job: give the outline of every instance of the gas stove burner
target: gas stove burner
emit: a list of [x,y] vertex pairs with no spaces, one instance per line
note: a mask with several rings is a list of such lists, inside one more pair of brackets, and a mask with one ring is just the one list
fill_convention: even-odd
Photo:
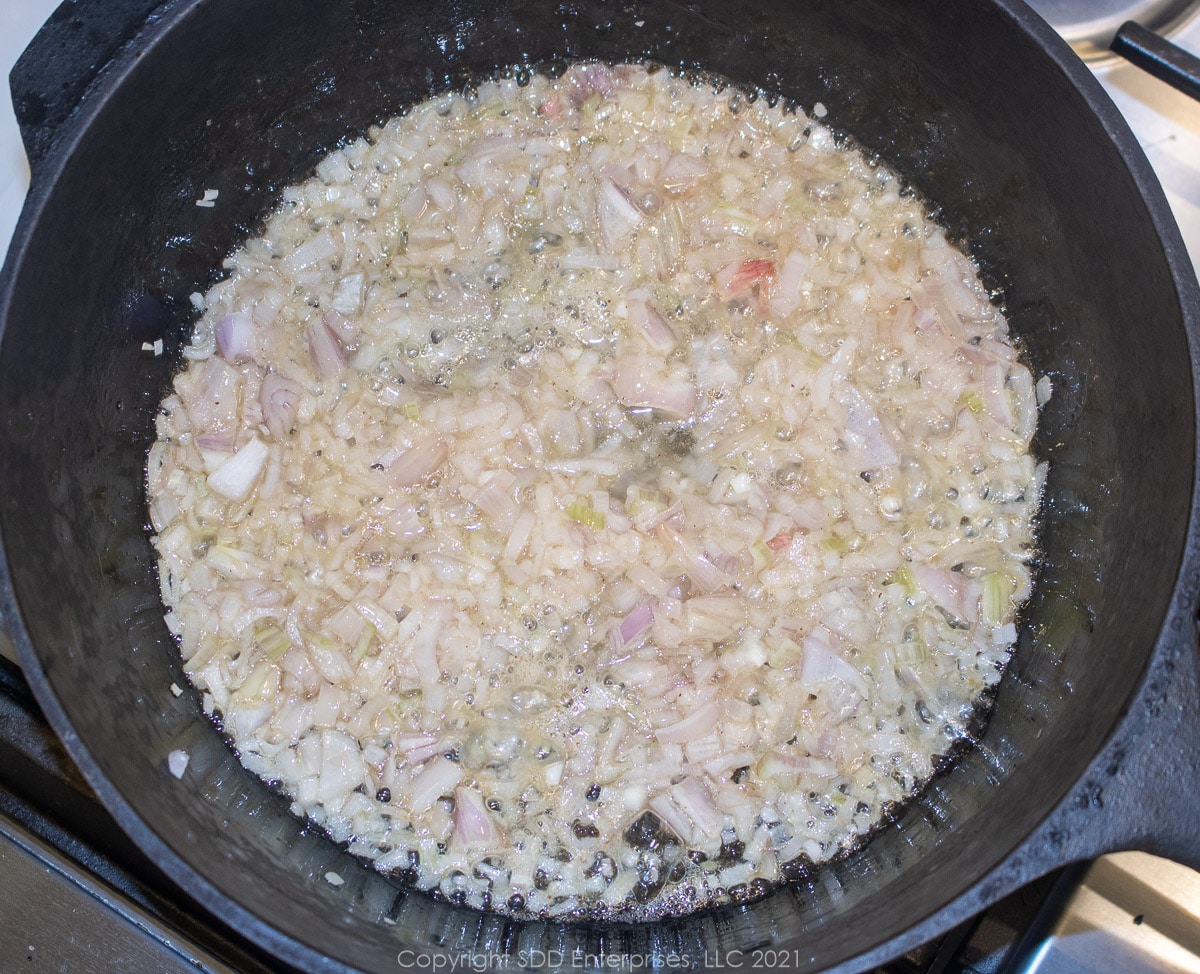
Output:
[[1028,0],[1029,4],[1061,35],[1068,41],[1079,56],[1093,64],[1114,57],[1109,50],[1109,45],[1118,28],[1129,19],[1168,38],[1183,28],[1200,10],[1200,0]]

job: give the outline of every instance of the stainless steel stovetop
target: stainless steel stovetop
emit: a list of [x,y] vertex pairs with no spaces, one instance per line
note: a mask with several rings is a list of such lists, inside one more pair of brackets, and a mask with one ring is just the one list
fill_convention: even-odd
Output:
[[[266,972],[277,967],[215,919],[204,915],[149,867],[110,822],[98,821],[94,800],[40,721],[15,669],[0,658],[0,771],[38,781],[54,810],[40,808],[5,790],[0,774],[0,970],[47,971]],[[1141,853],[1120,853],[1045,879],[884,970],[889,974],[939,971],[949,974],[1200,974],[1200,873]],[[1161,181],[1195,265],[1200,265],[1200,105],[1132,66],[1106,55],[1108,37],[1127,18],[1163,31],[1185,49],[1200,55],[1200,2],[1196,0],[1030,0],[1086,60],[1129,123]],[[29,173],[9,100],[0,96],[0,251],[6,249],[28,185]],[[59,0],[0,0],[0,63],[7,71]],[[12,658],[12,647],[0,632],[0,657]]]

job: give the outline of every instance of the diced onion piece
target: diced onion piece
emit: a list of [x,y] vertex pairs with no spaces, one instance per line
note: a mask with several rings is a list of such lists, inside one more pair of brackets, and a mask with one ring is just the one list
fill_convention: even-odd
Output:
[[691,820],[699,832],[710,838],[719,837],[725,824],[725,816],[714,804],[709,790],[699,777],[689,776],[672,790],[672,796],[676,804]]
[[620,187],[610,178],[603,178],[597,196],[597,214],[600,233],[609,249],[614,249],[626,239],[643,221],[644,217],[641,211],[631,200],[625,190]]
[[765,778],[781,776],[808,775],[831,778],[837,774],[837,766],[828,759],[807,755],[801,755],[776,751],[770,753],[763,758],[759,766],[759,775]]
[[982,382],[984,402],[988,413],[999,424],[1007,428],[1013,428],[1014,418],[1005,389],[1005,367],[1002,363],[992,360],[984,365]]
[[248,496],[265,467],[270,450],[264,442],[255,436],[215,469],[207,479],[208,486],[213,492],[230,501],[241,501]]
[[290,639],[277,626],[271,625],[254,632],[254,639],[257,644],[270,659],[279,659],[292,645]]
[[326,730],[321,734],[321,761],[317,797],[320,802],[331,802],[352,791],[364,782],[366,768],[358,742],[347,734],[340,731]]
[[749,293],[757,286],[769,286],[775,275],[775,262],[768,259],[752,259],[730,263],[715,274],[715,281],[726,297],[738,297]]
[[451,794],[462,779],[463,772],[459,764],[443,758],[428,763],[418,774],[410,785],[409,802],[413,812],[427,811],[443,795]]
[[196,438],[196,444],[201,450],[230,453],[234,452],[236,445],[236,431],[232,428],[199,434]]
[[628,614],[613,631],[613,640],[615,648],[619,650],[635,640],[646,631],[650,629],[654,622],[652,602],[647,602],[640,605]]
[[322,634],[302,629],[301,633],[310,659],[322,676],[332,684],[348,683],[353,677],[353,673],[339,644],[331,638]]
[[334,378],[344,371],[347,360],[346,352],[327,316],[323,316],[310,323],[307,333],[310,357],[316,374],[323,378]]
[[771,284],[769,305],[773,313],[784,318],[801,305],[802,288],[811,264],[811,257],[803,251],[793,251],[787,255],[779,269],[779,273]]
[[950,570],[930,565],[920,565],[914,564],[911,570],[920,587],[940,606],[956,618],[966,622],[975,622],[978,616],[977,607],[970,595],[969,579]]
[[254,325],[252,316],[245,312],[234,312],[223,317],[216,325],[216,339],[218,349],[222,357],[229,363],[236,364],[250,360],[253,355]]
[[655,409],[672,418],[685,419],[693,413],[696,403],[696,389],[694,383],[681,378],[660,376],[648,363],[627,359],[618,362],[613,381],[613,389],[621,403],[630,408]]
[[661,185],[671,193],[682,193],[695,187],[708,172],[708,168],[702,160],[692,154],[673,154],[661,172]]
[[278,373],[273,372],[265,376],[259,390],[259,402],[264,422],[271,434],[277,439],[282,439],[291,431],[295,422],[300,400],[301,390],[295,383]]
[[168,768],[173,776],[178,779],[182,779],[190,760],[188,752],[183,749],[175,749],[170,752],[167,758]]
[[455,838],[461,846],[493,846],[500,842],[501,836],[477,791],[473,787],[460,786],[454,790],[455,803],[454,816]]
[[838,382],[835,389],[835,398],[847,409],[847,428],[851,438],[862,452],[866,461],[873,468],[892,466],[899,462],[899,456],[876,411],[858,389],[851,382]]
[[715,700],[709,700],[703,704],[682,720],[663,728],[658,729],[655,733],[658,740],[662,743],[685,743],[706,736],[715,726],[721,712],[720,704]]
[[866,698],[871,694],[863,675],[852,665],[835,652],[822,637],[810,635],[803,639],[804,656],[799,676],[802,683],[808,685],[818,684],[834,679],[841,681],[856,691],[861,697]]
[[589,497],[572,502],[568,505],[565,512],[570,519],[595,530],[601,530],[605,528],[607,521],[606,512],[597,510],[593,507]]
[[435,471],[449,457],[449,444],[439,437],[431,437],[416,443],[394,460],[389,469],[389,473],[393,481],[402,486],[411,486],[419,483]]
[[678,344],[679,338],[663,317],[643,300],[631,298],[627,302],[628,317],[631,325],[640,332],[654,349],[665,354],[673,350]]

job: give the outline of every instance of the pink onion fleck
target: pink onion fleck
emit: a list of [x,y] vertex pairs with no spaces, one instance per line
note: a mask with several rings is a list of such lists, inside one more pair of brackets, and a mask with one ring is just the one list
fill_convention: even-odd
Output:
[[852,665],[835,652],[821,635],[814,633],[804,638],[803,643],[804,656],[799,676],[801,684],[808,685],[818,684],[833,679],[838,680],[850,687],[864,698],[870,696],[870,691],[861,673]]
[[910,567],[914,577],[918,584],[929,596],[933,601],[959,620],[970,623],[978,622],[978,603],[971,579],[947,569],[925,564],[915,564]]
[[199,448],[210,451],[230,453],[234,451],[236,443],[236,431],[232,429],[225,429],[207,432],[197,435],[196,443]]
[[605,178],[601,183],[597,198],[597,213],[600,232],[609,248],[614,248],[633,232],[643,221],[644,217],[642,212],[632,201],[627,193],[610,178]]
[[654,614],[651,602],[646,602],[632,610],[613,631],[614,648],[620,650],[651,628],[654,622]]
[[627,302],[628,313],[630,324],[641,332],[653,348],[662,353],[670,353],[678,344],[678,337],[672,328],[660,314],[643,300],[630,298]]
[[419,483],[432,473],[449,457],[449,446],[443,439],[431,437],[415,444],[399,456],[389,467],[389,472],[394,482],[402,486],[410,486]]
[[677,743],[682,744],[705,737],[716,725],[721,713],[720,705],[714,700],[708,700],[684,719],[655,732],[657,739],[662,743]]
[[454,791],[455,803],[454,818],[455,838],[462,846],[490,846],[499,842],[500,834],[480,796],[474,789],[460,786]]
[[308,331],[308,341],[310,356],[316,373],[323,378],[331,378],[340,375],[344,370],[347,360],[346,351],[326,315],[310,324]]
[[231,364],[237,364],[250,360],[253,356],[254,323],[250,314],[243,312],[234,312],[223,317],[216,325],[216,338],[219,351],[222,357]]
[[301,394],[301,390],[295,383],[278,373],[269,373],[263,380],[259,392],[259,402],[264,422],[273,437],[280,440],[290,433],[295,423]]

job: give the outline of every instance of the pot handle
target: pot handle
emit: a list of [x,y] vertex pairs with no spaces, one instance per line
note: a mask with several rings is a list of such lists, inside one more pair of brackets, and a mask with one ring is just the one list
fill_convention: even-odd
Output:
[[1137,850],[1161,856],[1200,870],[1200,733],[1200,636],[1194,611],[1174,614],[1175,627],[1162,637],[1144,682],[1120,727],[1081,781],[1024,847],[1035,859],[1042,858],[1049,868],[1115,851]]
[[1200,59],[1133,21],[1127,21],[1117,32],[1110,46],[1111,50],[1149,73],[1193,98],[1200,100]]
[[147,20],[167,0],[65,0],[38,32],[15,64],[9,76],[13,106],[32,172],[36,173],[38,167],[54,146],[63,125],[81,103],[91,85],[113,59],[138,33]]

